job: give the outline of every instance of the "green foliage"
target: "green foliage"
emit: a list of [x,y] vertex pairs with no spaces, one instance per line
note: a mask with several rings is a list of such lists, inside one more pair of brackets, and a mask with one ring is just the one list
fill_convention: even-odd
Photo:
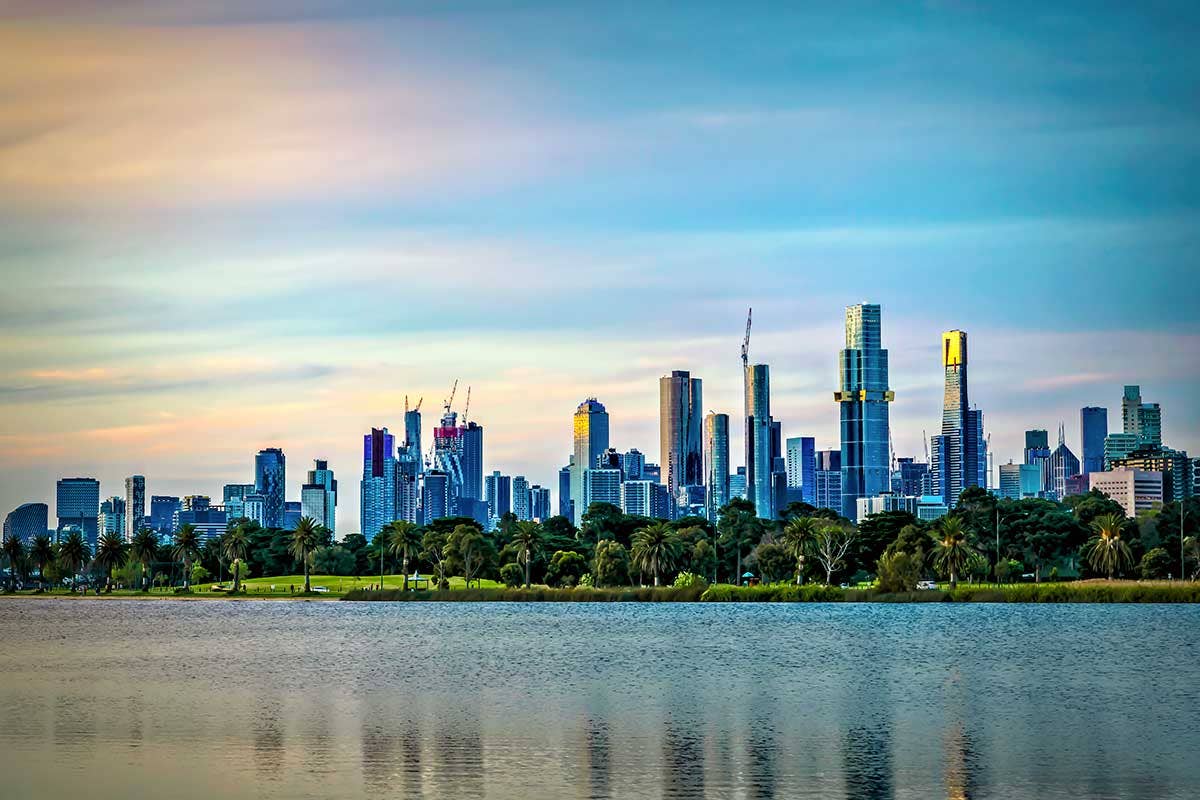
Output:
[[1132,565],[1132,557],[1129,547],[1122,538],[1121,529],[1125,518],[1110,514],[1096,518],[1091,525],[1098,536],[1088,549],[1088,561],[1094,569],[1110,578]]
[[314,572],[318,574],[344,576],[349,576],[354,574],[356,564],[354,555],[342,546],[336,545],[332,547],[321,547],[313,552],[312,560]]
[[574,587],[582,576],[588,571],[587,560],[580,554],[573,551],[556,551],[551,558],[546,573],[546,581],[548,585],[559,587]]
[[601,587],[628,585],[630,581],[629,570],[629,554],[625,547],[615,540],[603,540],[597,543],[593,560],[592,571],[595,584]]
[[756,567],[763,582],[771,583],[786,580],[790,580],[794,578],[796,566],[796,560],[780,545],[768,542],[763,542],[756,547],[752,553],[751,562]]
[[968,538],[965,526],[961,518],[956,516],[947,516],[940,521],[933,559],[934,566],[944,575],[949,577],[952,589],[957,587],[958,576],[963,574],[975,552]]
[[347,601],[432,601],[455,602],[694,602],[699,600],[702,592],[698,587],[679,588],[669,587],[632,587],[601,589],[580,586],[576,588],[551,588],[547,587],[517,588],[489,588],[446,591],[428,591],[406,592],[396,589],[390,589],[382,591],[356,590],[347,593],[343,599]]
[[878,585],[881,591],[890,593],[915,591],[923,573],[923,555],[919,552],[915,554],[899,550],[892,552],[885,552],[877,562]]
[[515,563],[508,563],[501,567],[499,571],[501,581],[508,587],[517,587],[523,585],[524,577],[524,572],[521,566]]
[[742,587],[725,584],[714,585],[705,590],[699,599],[705,602],[839,602],[845,599],[845,594],[842,589],[813,583],[800,586],[793,584],[774,584]]
[[655,586],[659,586],[664,575],[671,572],[676,568],[682,549],[678,533],[671,529],[669,525],[663,522],[656,522],[640,529],[634,534],[631,550],[631,564],[643,573],[652,575]]
[[592,573],[586,573],[580,577],[577,588],[594,588],[595,585]]
[[197,563],[192,568],[190,578],[192,584],[199,584],[209,580],[212,576],[208,569],[201,564]]
[[674,588],[698,588],[702,590],[707,588],[709,584],[703,577],[691,572],[684,571],[679,573],[676,577],[672,585]]
[[472,582],[483,576],[483,572],[495,561],[496,553],[492,539],[484,534],[477,525],[463,523],[456,526],[446,539],[446,550],[452,555],[454,564],[459,567],[469,589]]
[[1139,565],[1139,572],[1142,578],[1148,580],[1163,579],[1172,574],[1172,567],[1178,567],[1178,563],[1164,548],[1153,548],[1144,554]]

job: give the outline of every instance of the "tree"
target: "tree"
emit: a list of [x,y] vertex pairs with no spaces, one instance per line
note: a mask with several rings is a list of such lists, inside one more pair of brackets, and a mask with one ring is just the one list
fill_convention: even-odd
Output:
[[796,562],[790,553],[783,547],[772,542],[764,541],[757,546],[753,552],[753,559],[764,582],[771,583],[782,580],[789,577]]
[[1132,564],[1132,557],[1128,545],[1122,540],[1121,530],[1124,519],[1112,514],[1098,516],[1091,525],[1098,537],[1088,551],[1088,560],[1095,570],[1107,575],[1110,581],[1116,572]]
[[447,581],[447,563],[451,555],[448,546],[448,535],[440,531],[429,530],[422,538],[422,546],[421,557],[433,565],[437,578],[437,586],[441,586]]
[[360,576],[370,571],[368,556],[368,542],[362,534],[354,533],[345,536],[340,545],[352,554],[354,561],[354,566],[351,573],[356,576]]
[[190,564],[200,553],[198,537],[195,531],[195,526],[186,522],[175,535],[174,540],[173,557],[184,563],[184,590],[190,589]]
[[11,589],[16,590],[18,575],[23,568],[25,561],[25,549],[23,541],[16,534],[11,534],[3,541],[2,550],[9,564]]
[[72,580],[72,589],[76,589],[76,581],[78,573],[90,558],[91,554],[90,550],[80,531],[71,531],[59,545],[57,560]]
[[680,555],[680,545],[678,534],[663,522],[655,522],[639,530],[633,535],[631,552],[633,565],[643,572],[651,572],[655,587],[660,586],[663,574],[675,569]]
[[38,566],[39,575],[41,580],[45,581],[47,567],[55,560],[55,549],[49,537],[45,535],[40,535],[35,537],[28,553],[28,558]]
[[200,584],[212,577],[210,571],[198,562],[192,567],[191,574],[191,582],[194,584]]
[[403,567],[403,589],[407,591],[410,557],[419,551],[422,541],[422,536],[418,526],[407,520],[398,520],[390,523],[385,528],[386,539],[388,552],[394,557],[401,556]]
[[736,562],[734,582],[739,582],[742,571],[743,551],[757,544],[761,540],[763,532],[762,522],[756,516],[753,503],[743,498],[735,498],[719,510],[718,541],[723,545],[734,550],[736,555]]
[[898,550],[884,553],[876,564],[879,589],[884,592],[893,593],[914,591],[921,578],[923,566],[923,555]]
[[948,575],[952,589],[957,588],[958,576],[964,572],[974,551],[967,538],[967,533],[962,519],[956,516],[945,516],[940,522],[934,556],[934,566],[942,573]]
[[477,581],[480,574],[494,556],[495,552],[490,540],[475,526],[461,523],[451,533],[447,540],[447,549],[455,554],[461,562],[465,581],[469,589],[473,579]]
[[499,571],[501,581],[509,588],[521,587],[523,574],[521,568],[518,564],[510,562],[501,567]]
[[1139,571],[1142,578],[1149,580],[1167,578],[1176,564],[1175,560],[1166,549],[1160,547],[1151,549],[1144,554],[1139,565]]
[[93,563],[104,573],[106,588],[110,586],[112,570],[124,564],[128,553],[128,546],[124,540],[123,535],[115,532],[106,532],[99,539]]
[[804,562],[813,542],[817,524],[816,520],[810,517],[794,517],[784,527],[781,539],[781,544],[785,551],[795,562],[796,585],[800,585],[803,581]]
[[310,569],[310,556],[320,544],[320,535],[316,521],[312,518],[307,516],[300,519],[291,533],[291,554],[302,563],[304,578],[304,593],[311,592]]
[[615,586],[629,584],[629,554],[625,547],[618,541],[610,539],[597,542],[594,555],[592,571],[596,586]]
[[518,562],[524,565],[524,579],[526,588],[530,587],[530,568],[533,555],[539,551],[542,545],[542,532],[541,527],[537,522],[529,521],[520,521],[512,528],[511,541],[518,549]]
[[690,562],[692,571],[703,576],[712,576],[715,583],[715,573],[717,566],[717,559],[715,549],[708,539],[697,541],[692,548]]
[[141,581],[143,592],[149,592],[150,578],[149,574],[150,566],[156,561],[159,544],[157,534],[149,528],[143,527],[135,533],[130,544],[130,555],[135,562],[141,565],[142,570]]
[[825,585],[831,584],[833,573],[842,566],[846,555],[856,539],[857,531],[852,527],[838,523],[828,523],[817,527],[814,533],[813,550],[818,561],[826,572]]
[[[587,560],[580,554],[573,551],[556,551],[551,557],[547,570],[547,583],[557,586],[568,587],[574,587],[587,570]],[[604,542],[613,540],[601,540]]]
[[[223,557],[231,563],[246,559],[249,543],[248,535],[244,527],[238,524],[226,532],[222,539],[221,550]],[[233,593],[237,593],[241,589],[240,575],[233,573]]]
[[[868,572],[874,570],[879,559],[898,538],[904,529],[913,526],[915,530],[921,531],[921,522],[909,511],[889,511],[870,515],[858,523],[859,536],[848,558],[851,569],[857,568]],[[928,547],[923,544],[922,549],[927,551]]]
[[318,547],[312,555],[313,571],[318,574],[345,576],[352,574],[355,564],[354,555],[340,545],[329,547]]
[[1193,565],[1194,570],[1191,574],[1191,579],[1194,580],[1200,575],[1200,537],[1196,536],[1186,536],[1183,542],[1185,554],[1185,559]]

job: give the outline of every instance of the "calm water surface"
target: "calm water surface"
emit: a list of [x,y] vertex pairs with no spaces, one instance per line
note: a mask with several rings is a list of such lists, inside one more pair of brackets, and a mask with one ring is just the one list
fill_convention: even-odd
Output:
[[67,601],[0,600],[0,797],[324,798],[343,797],[452,798],[837,798],[1196,798],[1200,790],[1200,608],[1183,606],[515,604]]

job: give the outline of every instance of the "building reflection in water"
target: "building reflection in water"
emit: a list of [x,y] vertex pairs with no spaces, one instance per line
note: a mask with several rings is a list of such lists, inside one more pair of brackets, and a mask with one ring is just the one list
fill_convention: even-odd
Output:
[[957,721],[948,728],[945,738],[945,760],[944,779],[948,800],[969,800],[975,796],[974,769],[976,758],[972,742],[961,721]]
[[604,800],[611,797],[611,736],[609,726],[605,720],[590,715],[586,718],[584,737],[584,753],[588,776],[588,796],[590,800]]
[[775,797],[777,789],[778,733],[775,717],[775,709],[769,698],[759,695],[752,704],[746,739],[747,745],[747,761],[745,768],[748,784],[747,797],[763,800]]
[[284,761],[285,738],[282,725],[282,705],[279,696],[269,696],[260,706],[253,729],[253,753],[255,766],[260,776],[266,779],[274,779],[279,777]]
[[471,709],[464,709],[457,714],[453,714],[441,723],[433,739],[434,768],[433,773],[436,783],[431,789],[433,794],[440,797],[467,798],[482,798],[484,794],[484,783],[483,745],[478,713]]
[[685,725],[679,724],[666,715],[664,721],[662,787],[662,796],[668,800],[691,800],[704,797],[705,783],[705,750],[703,733],[690,731]]
[[894,797],[892,738],[890,720],[877,727],[852,727],[844,734],[842,751],[847,797],[857,800],[886,800]]

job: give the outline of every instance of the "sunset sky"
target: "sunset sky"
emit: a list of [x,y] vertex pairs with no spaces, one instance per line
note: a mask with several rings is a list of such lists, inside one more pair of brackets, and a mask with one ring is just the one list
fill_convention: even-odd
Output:
[[[971,400],[983,409],[997,464],[1020,459],[1023,429],[1065,426],[1077,455],[1080,405],[1104,405],[1117,426],[1122,383],[1141,383],[1144,400],[1161,403],[1166,443],[1200,455],[1200,9],[1193,4],[1127,3],[839,3],[807,12],[792,4],[545,3],[0,0],[0,516],[22,502],[50,502],[59,476],[98,476],[103,496],[122,493],[126,474],[147,475],[147,494],[220,494],[222,483],[251,481],[254,452],[272,445],[286,450],[290,500],[315,457],[328,459],[340,482],[338,534],[357,531],[362,434],[374,425],[401,431],[405,398],[423,398],[427,432],[455,378],[472,387],[471,417],[486,427],[485,466],[551,486],[571,447],[571,412],[590,394],[609,407],[613,444],[658,458],[658,376],[682,368],[704,379],[705,406],[740,416],[739,349],[747,306],[754,306],[753,359],[772,365],[773,409],[787,436],[816,435],[819,447],[837,446],[836,361],[846,304],[880,302],[896,397],[892,416],[896,454],[923,457],[922,435],[941,425],[940,331],[969,331]],[[733,462],[740,465],[741,429],[734,424]]]

